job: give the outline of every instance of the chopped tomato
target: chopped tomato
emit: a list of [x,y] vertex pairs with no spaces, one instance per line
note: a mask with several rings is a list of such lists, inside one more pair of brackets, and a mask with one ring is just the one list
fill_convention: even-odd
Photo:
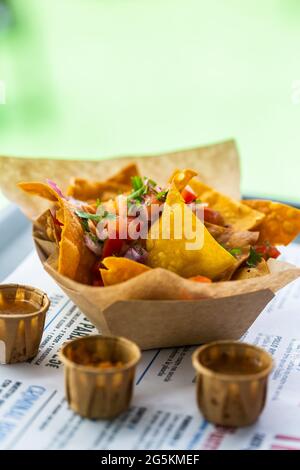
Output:
[[165,204],[161,201],[157,200],[155,196],[151,195],[150,198],[150,204],[148,203],[147,207],[146,205],[148,216],[148,225],[154,224],[157,219],[159,218],[162,213],[164,205]]
[[102,279],[100,269],[101,265],[102,267],[102,262],[101,260],[97,260],[94,264],[92,268],[92,285],[95,286],[102,286],[104,285]]
[[206,283],[211,283],[212,281],[212,280],[204,276],[198,275],[196,276],[190,277],[189,279],[195,282]]
[[272,246],[269,249],[269,254],[270,258],[274,258],[275,259],[279,257],[281,253],[280,252],[276,247]]
[[215,225],[224,226],[224,220],[222,216],[219,212],[212,209],[208,207],[204,207],[204,221]]
[[192,203],[192,202],[196,200],[197,196],[190,186],[186,186],[182,191],[181,194],[186,204]]
[[261,255],[263,256],[267,255],[267,251],[268,249],[266,245],[258,245],[256,246],[255,247],[255,251]]
[[150,205],[155,204],[159,205],[163,203],[162,202],[158,200],[154,194],[150,193],[145,196],[145,203],[147,207],[152,206]]
[[274,259],[278,258],[281,253],[280,252],[276,247],[271,245],[268,243],[263,243],[265,244],[255,246],[255,248],[256,252],[260,254],[265,260],[268,260],[270,258],[274,258]]
[[123,246],[124,242],[124,240],[120,239],[109,239],[109,238],[104,241],[102,256],[104,258],[114,255],[118,255],[120,252]]

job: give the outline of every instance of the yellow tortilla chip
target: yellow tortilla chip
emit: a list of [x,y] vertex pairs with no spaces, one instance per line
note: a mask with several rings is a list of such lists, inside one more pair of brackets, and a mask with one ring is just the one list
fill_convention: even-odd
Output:
[[270,271],[267,263],[263,258],[260,263],[255,267],[250,267],[244,266],[238,269],[235,273],[232,278],[234,280],[241,280],[253,278],[263,276],[270,273]]
[[106,257],[102,262],[106,269],[100,269],[101,276],[104,284],[104,286],[108,286],[117,284],[128,280],[150,270],[149,267],[135,261],[125,258],[111,256],[113,257]]
[[[159,267],[168,269],[184,277],[188,278],[193,276],[202,275],[214,280],[221,276],[224,272],[233,266],[236,262],[234,257],[215,241],[203,224],[198,218],[184,202],[174,182],[173,182],[169,191],[162,215],[153,225],[149,231],[148,238],[146,242],[147,251],[149,252],[148,257],[147,264],[153,268]],[[187,223],[192,229],[187,235],[185,229]],[[202,245],[198,243],[200,236]]]
[[169,184],[170,183],[174,182],[179,192],[181,192],[187,185],[191,179],[192,178],[198,174],[193,170],[189,169],[179,170],[178,169],[174,171],[169,180]]
[[57,203],[58,207],[56,215],[58,221],[63,224],[59,246],[58,272],[63,275],[73,280],[86,284],[91,283],[92,278],[91,269],[96,260],[95,256],[86,246],[84,242],[84,232],[82,226],[71,205],[68,201],[62,198],[50,187],[43,183],[34,182],[30,183],[19,183],[19,187],[28,193],[40,196],[49,200]]
[[265,218],[260,224],[258,228],[260,235],[259,241],[268,241],[273,245],[288,245],[291,241],[295,239],[300,232],[300,210],[296,208],[280,203],[265,200],[245,200],[242,202],[250,208],[257,210],[265,214]]
[[58,194],[51,188],[46,184],[45,183],[35,182],[22,182],[17,185],[24,191],[32,195],[37,195],[41,197],[50,201],[57,202],[59,198]]
[[225,281],[232,279],[232,278],[236,272],[245,262],[249,257],[250,251],[250,247],[256,244],[258,240],[259,236],[259,232],[257,231],[254,232],[245,230],[243,231],[239,231],[235,230],[231,227],[224,227],[208,223],[204,223],[206,227],[215,240],[228,250],[236,250],[234,256],[236,260],[236,264],[231,268],[226,271],[220,280]]
[[134,176],[139,175],[138,169],[135,163],[132,163],[123,168],[120,172],[108,179],[103,181],[95,181],[78,178],[73,179],[71,184],[68,188],[67,195],[82,201],[91,201],[99,199],[103,201],[113,198],[119,194],[129,191],[131,188],[131,178]]
[[244,204],[236,201],[225,195],[220,193],[198,180],[194,178],[190,181],[189,185],[201,200],[203,202],[208,203],[210,208],[219,212],[224,219],[226,225],[232,225],[237,230],[249,230],[254,228],[266,217],[260,212],[251,208]]

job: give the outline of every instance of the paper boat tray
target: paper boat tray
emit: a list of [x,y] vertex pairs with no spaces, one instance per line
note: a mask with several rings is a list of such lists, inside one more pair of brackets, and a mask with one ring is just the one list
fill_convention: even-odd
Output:
[[121,301],[116,302],[104,310],[99,309],[95,314],[84,306],[80,307],[80,296],[61,286],[64,291],[102,333],[126,337],[136,342],[142,350],[188,345],[196,345],[222,339],[239,339],[247,330],[274,295],[271,290],[266,289],[257,292],[224,298],[216,299],[189,301],[163,300],[143,300]]
[[243,335],[274,296],[279,289],[300,276],[300,270],[289,264],[276,261],[270,264],[271,274],[258,278],[239,281],[233,281],[203,285],[186,280],[171,272],[163,269],[156,269],[118,285],[104,288],[86,286],[75,282],[59,274],[51,262],[56,258],[51,251],[53,244],[34,236],[37,250],[45,269],[88,319],[104,334],[123,336],[134,341],[144,350],[155,348],[200,344],[221,339],[238,339]]

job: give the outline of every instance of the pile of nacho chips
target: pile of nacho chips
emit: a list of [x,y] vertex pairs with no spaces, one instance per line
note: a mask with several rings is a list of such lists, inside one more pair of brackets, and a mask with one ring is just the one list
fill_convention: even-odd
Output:
[[276,246],[289,244],[300,233],[300,210],[286,205],[270,201],[254,200],[236,201],[208,186],[198,179],[196,172],[190,169],[176,170],[162,188],[147,175],[141,175],[134,163],[106,181],[72,180],[65,196],[53,181],[20,183],[20,188],[28,193],[50,200],[50,208],[39,220],[47,239],[57,245],[58,253],[57,269],[59,273],[80,283],[103,287],[117,284],[156,268],[165,268],[193,282],[217,282],[263,276],[269,273],[268,259],[278,257],[280,253]]

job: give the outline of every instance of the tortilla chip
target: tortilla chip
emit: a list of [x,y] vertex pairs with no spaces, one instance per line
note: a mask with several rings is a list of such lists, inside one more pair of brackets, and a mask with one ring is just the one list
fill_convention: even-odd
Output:
[[219,212],[224,219],[226,225],[230,225],[237,230],[249,230],[254,228],[265,218],[264,214],[249,207],[242,203],[238,202],[206,185],[197,179],[193,178],[189,183],[190,186],[200,199],[203,202],[208,203],[210,208]]
[[131,186],[131,178],[135,176],[140,175],[140,173],[136,164],[135,163],[131,163],[126,166],[122,168],[119,172],[115,174],[111,177],[106,180],[106,182],[113,183],[122,184]]
[[50,201],[57,202],[59,198],[58,194],[51,188],[46,184],[45,183],[35,182],[22,182],[17,185],[24,191],[30,194],[39,196]]
[[237,231],[230,227],[224,227],[208,223],[205,223],[206,228],[219,244],[226,247],[227,249],[240,248],[251,245],[252,246],[256,244],[259,238],[259,232],[257,231],[253,232],[249,231]]
[[59,244],[61,232],[61,227],[55,224],[51,211],[47,210],[40,216],[36,219],[34,226],[33,236],[36,246],[40,252],[41,250],[47,259],[49,258],[58,260]]
[[228,281],[232,279],[240,267],[244,265],[244,263],[248,260],[250,253],[250,245],[246,245],[242,247],[241,248],[241,252],[235,256],[236,262],[236,264],[231,268],[229,268],[219,280],[222,281]]
[[233,280],[241,280],[253,278],[263,276],[270,273],[270,271],[267,263],[263,258],[260,263],[255,267],[252,267],[244,266],[238,269],[234,275],[232,277]]
[[113,257],[106,257],[102,262],[106,269],[100,269],[101,276],[104,284],[104,286],[108,286],[117,284],[126,281],[143,273],[151,269],[149,267],[135,261],[125,258],[117,257],[111,256]]
[[170,183],[174,182],[177,188],[180,192],[185,188],[191,179],[192,178],[197,175],[197,171],[196,173],[195,171],[190,169],[186,169],[182,170],[176,169],[171,176],[169,180],[169,184]]
[[48,210],[42,214],[37,221],[37,226],[39,225],[44,229],[47,240],[50,240],[55,242],[58,247],[61,236],[61,228],[57,226],[54,222],[54,220],[50,210]]
[[224,227],[208,223],[204,223],[210,233],[215,239],[219,243],[228,250],[239,249],[240,251],[235,254],[236,263],[233,267],[228,269],[224,274],[220,280],[225,281],[232,279],[237,270],[246,262],[249,257],[250,251],[250,247],[255,245],[259,238],[259,232],[243,231],[237,231],[230,227]]
[[63,224],[59,246],[58,272],[63,275],[73,280],[86,284],[90,284],[92,279],[91,269],[96,260],[95,256],[86,246],[84,242],[84,231],[79,219],[75,214],[72,205],[66,200],[62,198],[49,186],[45,184],[32,182],[34,183],[19,183],[19,187],[25,191],[31,194],[40,196],[58,204],[58,209],[56,215],[57,219]]
[[260,232],[259,242],[269,241],[273,245],[287,245],[296,238],[300,231],[300,210],[296,208],[280,203],[266,200],[246,200],[242,203],[253,209],[257,210],[265,214],[265,218],[260,224],[258,228]]
[[[173,182],[169,191],[162,215],[150,229],[146,243],[148,254],[147,264],[153,268],[159,267],[167,269],[187,278],[199,275],[205,276],[214,280],[221,276],[224,272],[235,264],[235,260],[233,256],[215,241],[201,221],[184,202],[174,182]],[[192,228],[191,234],[182,233],[187,226]],[[202,242],[200,247],[198,241]],[[201,240],[195,236],[201,237]],[[190,248],[194,245],[193,249]]]
[[122,170],[107,180],[101,181],[95,181],[78,178],[74,178],[67,191],[67,195],[82,201],[96,201],[98,198],[103,201],[116,197],[118,194],[126,192],[131,189],[131,178],[134,176],[139,175],[138,169],[135,163],[132,163],[123,168]]

